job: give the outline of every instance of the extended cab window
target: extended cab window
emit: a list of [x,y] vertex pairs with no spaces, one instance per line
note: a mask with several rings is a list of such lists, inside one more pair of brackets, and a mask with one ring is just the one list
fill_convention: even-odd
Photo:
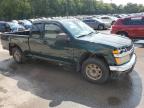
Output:
[[45,38],[48,39],[46,38],[50,39],[48,38],[55,39],[58,35],[59,33],[63,33],[63,32],[59,26],[55,24],[46,24],[45,27]]
[[32,37],[35,38],[40,38],[41,37],[41,33],[43,30],[43,24],[39,23],[38,24],[34,24],[32,27]]

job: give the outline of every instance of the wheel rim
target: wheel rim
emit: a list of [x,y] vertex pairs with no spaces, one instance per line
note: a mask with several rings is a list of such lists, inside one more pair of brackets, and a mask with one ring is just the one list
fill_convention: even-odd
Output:
[[86,67],[86,74],[90,79],[95,80],[99,80],[102,76],[102,71],[99,66],[98,66],[95,64],[88,64]]
[[15,60],[18,62],[20,62],[21,59],[21,55],[19,51],[15,51],[14,56]]

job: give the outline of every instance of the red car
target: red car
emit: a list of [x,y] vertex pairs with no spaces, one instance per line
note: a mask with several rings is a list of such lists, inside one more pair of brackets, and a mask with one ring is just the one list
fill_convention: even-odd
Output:
[[113,34],[117,34],[121,35],[126,36],[132,39],[144,38],[144,17],[130,17],[128,18],[118,19],[112,27],[111,33]]

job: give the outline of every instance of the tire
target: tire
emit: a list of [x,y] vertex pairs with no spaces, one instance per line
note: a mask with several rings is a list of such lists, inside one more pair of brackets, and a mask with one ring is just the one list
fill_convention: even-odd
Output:
[[106,82],[108,80],[109,76],[109,69],[105,62],[104,61],[97,58],[90,58],[85,61],[84,62],[82,65],[82,74],[85,79],[90,82],[95,83],[101,84]]
[[104,25],[98,25],[98,30],[104,30]]
[[24,63],[25,59],[25,57],[23,53],[19,48],[16,47],[12,49],[12,55],[16,63],[20,64]]

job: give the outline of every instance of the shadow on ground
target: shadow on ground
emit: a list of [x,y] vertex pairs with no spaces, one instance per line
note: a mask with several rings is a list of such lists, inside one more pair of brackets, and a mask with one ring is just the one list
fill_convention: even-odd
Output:
[[130,76],[121,77],[121,78],[116,80],[112,80],[107,83],[103,85],[98,85],[89,83],[82,79],[81,74],[74,71],[66,71],[62,68],[54,64],[46,62],[47,61],[34,60],[27,62],[27,64],[18,65],[14,63],[12,59],[7,59],[9,60],[1,61],[0,64],[0,69],[2,72],[1,74],[5,75],[16,80],[18,80],[18,82],[17,86],[21,89],[25,91],[29,91],[33,94],[47,100],[51,100],[49,107],[55,107],[60,106],[62,102],[67,101],[71,101],[75,103],[81,104],[88,107],[92,107],[99,108],[99,107],[106,108],[110,107],[111,108],[134,108],[139,105],[141,99],[142,93],[142,82],[137,72],[133,71]]

